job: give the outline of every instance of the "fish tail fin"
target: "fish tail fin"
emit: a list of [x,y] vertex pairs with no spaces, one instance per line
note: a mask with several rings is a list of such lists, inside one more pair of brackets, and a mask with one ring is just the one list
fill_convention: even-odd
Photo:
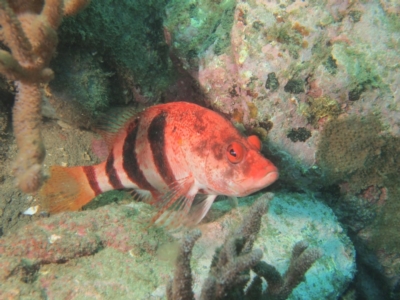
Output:
[[50,176],[38,193],[40,204],[40,209],[52,213],[56,213],[64,211],[75,211],[80,209],[97,195],[92,189],[84,169],[86,167],[72,167],[52,166],[50,170]]

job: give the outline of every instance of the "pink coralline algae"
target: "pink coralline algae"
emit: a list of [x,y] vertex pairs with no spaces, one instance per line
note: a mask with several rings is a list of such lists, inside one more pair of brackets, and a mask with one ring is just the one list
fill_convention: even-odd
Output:
[[[310,126],[306,116],[302,113],[310,98],[328,97],[335,100],[343,108],[342,115],[366,115],[379,112],[385,116],[384,123],[391,125],[388,129],[393,134],[400,135],[399,124],[400,120],[396,112],[400,109],[398,87],[400,76],[394,66],[400,63],[397,46],[385,47],[400,38],[399,33],[392,27],[389,14],[393,9],[393,4],[385,3],[365,3],[346,1],[311,2],[307,1],[269,1],[259,0],[252,4],[240,1],[234,1],[234,11],[232,23],[226,34],[230,36],[230,42],[222,52],[220,48],[221,34],[211,46],[198,45],[199,58],[198,79],[212,107],[230,116],[233,120],[244,124],[246,128],[258,127],[260,123],[267,120],[276,124],[268,136],[270,143],[298,159],[307,168],[314,166],[320,131],[324,126]],[[178,45],[178,52],[182,54],[186,44],[181,41],[190,40],[190,29],[183,31],[171,21],[170,29],[174,45]],[[312,132],[312,136],[304,143],[291,143],[286,136],[288,131],[303,126]],[[276,89],[268,87],[267,81],[273,73],[279,85]],[[191,28],[197,32],[200,22],[192,22]],[[229,26],[222,23],[216,32]],[[381,11],[382,6],[388,12]]]
[[[170,8],[167,23],[172,39],[172,43],[183,61],[193,70],[188,53],[196,53],[198,57],[198,72],[197,77],[211,107],[225,114],[247,133],[262,133],[261,124],[267,123],[272,125],[267,134],[262,135],[266,154],[275,156],[281,171],[280,183],[305,190],[320,191],[322,186],[328,190],[345,182],[349,183],[344,196],[354,200],[355,211],[363,209],[356,206],[365,202],[378,209],[379,230],[375,230],[374,243],[398,253],[400,247],[393,242],[399,234],[392,231],[399,219],[396,213],[399,208],[398,152],[400,148],[400,74],[398,70],[400,63],[399,1],[386,0],[378,1],[299,1],[272,1],[266,0],[246,1],[230,0],[208,11],[201,8],[204,3],[190,7],[189,22],[186,27],[180,26],[184,9],[176,9],[180,13],[173,14],[174,8]],[[214,20],[214,13],[222,17],[213,26],[207,27],[209,20]],[[398,274],[398,265],[392,265],[390,272]],[[180,2],[171,0],[171,6],[181,7]],[[362,224],[377,228],[377,223],[367,222]],[[209,36],[204,40],[196,38],[203,35]],[[224,17],[228,15],[232,17],[227,21]],[[380,231],[393,233],[382,235]]]
[[157,242],[152,241],[151,234],[152,230],[147,230],[145,221],[141,229],[134,222],[126,222],[129,218],[137,213],[133,208],[127,206],[124,210],[108,209],[99,209],[95,211],[89,211],[72,215],[67,213],[61,214],[51,218],[44,218],[28,225],[24,228],[11,236],[5,236],[0,239],[0,280],[4,280],[23,267],[27,263],[32,266],[39,266],[52,263],[63,263],[79,257],[92,255],[107,246],[122,252],[132,251],[136,253],[143,251],[155,254]]

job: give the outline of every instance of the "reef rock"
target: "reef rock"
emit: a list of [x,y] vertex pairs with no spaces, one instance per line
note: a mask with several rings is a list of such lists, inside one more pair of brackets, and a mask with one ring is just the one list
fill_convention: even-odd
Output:
[[[363,116],[380,113],[384,125],[391,125],[386,129],[393,135],[400,135],[399,119],[400,101],[398,90],[400,76],[397,70],[400,62],[399,47],[400,34],[398,16],[394,10],[382,10],[383,1],[356,2],[348,1],[309,1],[305,0],[287,1],[226,1],[220,2],[204,0],[194,4],[190,1],[170,1],[166,26],[172,35],[172,46],[186,64],[188,69],[198,69],[193,74],[197,77],[213,108],[231,116],[233,120],[243,124],[250,131],[262,126],[267,122],[274,124],[268,135],[269,144],[293,156],[306,168],[315,167],[320,132],[327,121],[351,115]],[[289,132],[302,128],[310,132],[304,140],[291,139]]]
[[[170,1],[167,7],[166,25],[171,37],[171,47],[198,81],[212,107],[226,115],[248,134],[258,134],[264,141],[264,152],[280,169],[280,180],[274,187],[286,186],[305,191],[311,190],[322,192],[326,201],[331,203],[340,219],[349,227],[353,226],[351,218],[355,211],[361,215],[374,217],[362,219],[362,236],[367,245],[380,257],[391,282],[400,282],[399,261],[393,259],[400,250],[398,242],[400,235],[394,229],[399,222],[400,196],[399,160],[400,142],[400,71],[400,18],[398,1],[317,1],[300,0],[280,1],[262,0],[240,1],[236,0],[218,1],[201,0],[194,3],[190,1]],[[352,199],[352,205],[347,205],[348,199]],[[369,191],[376,191],[372,198]]]
[[[156,227],[150,227],[143,221],[150,218],[152,210],[144,203],[134,203],[127,205],[111,205],[76,213],[63,213],[39,220],[22,228],[17,232],[0,238],[0,298],[18,298],[41,299],[45,297],[52,299],[77,299],[94,297],[98,299],[125,299],[129,298],[142,299],[164,299],[166,285],[173,273],[174,263],[178,248],[177,241],[182,235],[176,232],[173,236]],[[331,210],[319,202],[304,195],[292,194],[275,196],[269,205],[269,210],[263,218],[260,232],[254,247],[263,250],[263,260],[276,267],[282,274],[288,266],[292,248],[296,242],[303,240],[309,243],[310,247],[322,249],[322,257],[317,260],[306,274],[305,279],[293,292],[290,299],[335,299],[347,286],[355,273],[354,250],[352,244],[343,231]],[[202,284],[208,274],[208,270],[216,247],[220,246],[232,227],[240,223],[254,197],[240,199],[240,206],[233,210],[227,201],[216,202],[204,223],[199,226],[204,236],[195,244],[191,262],[194,280],[194,292],[199,293]]]

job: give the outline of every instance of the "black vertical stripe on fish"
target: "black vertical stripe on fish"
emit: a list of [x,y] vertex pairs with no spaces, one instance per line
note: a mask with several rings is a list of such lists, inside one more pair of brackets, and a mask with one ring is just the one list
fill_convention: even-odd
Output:
[[106,173],[108,177],[108,180],[111,185],[114,189],[123,189],[124,187],[121,182],[117,172],[114,166],[114,153],[111,151],[110,155],[108,156],[105,168]]
[[175,181],[175,177],[169,164],[165,149],[165,131],[167,112],[162,112],[153,119],[149,127],[148,132],[148,142],[149,140],[151,151],[152,149],[153,160],[158,171],[165,183],[170,184]]
[[137,137],[139,126],[139,120],[137,120],[129,126],[127,130],[127,135],[124,142],[123,149],[123,167],[129,179],[134,183],[141,189],[144,189],[153,192],[155,191],[154,187],[149,183],[141,170],[137,159],[137,155],[135,151],[135,144]]
[[95,195],[98,195],[103,192],[102,191],[99,186],[93,166],[83,166],[83,170],[88,180],[89,184]]

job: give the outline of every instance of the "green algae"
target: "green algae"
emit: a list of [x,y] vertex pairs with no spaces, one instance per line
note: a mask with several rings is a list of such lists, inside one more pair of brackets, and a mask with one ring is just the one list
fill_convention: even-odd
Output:
[[82,208],[84,209],[88,209],[92,210],[106,205],[114,203],[118,203],[122,201],[133,201],[133,197],[129,194],[129,192],[122,190],[113,190],[105,193],[103,193],[97,196]]
[[358,50],[355,48],[340,44],[335,44],[332,50],[332,54],[337,64],[342,66],[345,68],[349,78],[349,82],[347,88],[349,91],[349,100],[356,100],[360,99],[362,93],[368,89],[378,89],[387,90],[387,85],[383,82],[379,72],[374,64],[369,62],[372,61],[368,54]]
[[323,64],[326,69],[331,75],[335,75],[337,72],[337,65],[335,59],[331,56],[333,55],[329,55],[327,59],[323,62]]
[[284,87],[284,91],[288,93],[297,94],[302,93],[305,91],[304,88],[304,81],[301,79],[299,79],[291,78]]
[[[387,198],[383,204],[377,219],[374,225],[373,234],[371,242],[375,249],[383,249],[390,252],[400,252],[400,245],[398,242],[400,239],[400,233],[398,229],[400,222],[400,179],[398,175],[398,170],[400,170],[400,159],[398,154],[400,153],[400,137],[386,136],[384,138],[384,143],[381,150],[379,163],[376,164],[376,172],[381,175],[382,186],[387,187]],[[398,271],[400,271],[400,262],[396,262]]]
[[334,183],[347,182],[349,193],[358,195],[370,187],[376,187],[382,191],[381,198],[373,200],[378,202],[367,205],[366,209],[372,205],[376,205],[377,216],[372,223],[368,224],[372,233],[368,240],[369,244],[377,250],[383,250],[391,253],[400,251],[400,246],[398,242],[400,234],[397,229],[400,222],[400,216],[398,212],[400,208],[400,189],[399,191],[400,181],[398,174],[400,167],[400,160],[398,154],[400,150],[400,138],[387,134],[381,134],[384,128],[377,116],[371,115],[365,118],[355,116],[342,120],[333,120],[324,126],[316,157],[325,179],[323,183],[327,186]]
[[355,172],[360,172],[365,169],[373,167],[375,160],[379,158],[376,150],[382,147],[383,141],[379,134],[383,129],[381,124],[377,118],[372,115],[367,118],[351,117],[344,120],[333,120],[325,124],[318,147],[317,154],[318,165],[325,170],[327,177],[327,185],[335,182],[339,180],[347,180]]
[[352,21],[355,22],[355,23],[360,21],[362,16],[362,12],[357,10],[351,10],[349,13],[349,15]]
[[111,71],[97,60],[90,54],[85,51],[74,51],[68,50],[59,54],[58,59],[52,62],[52,67],[57,76],[49,84],[52,91],[63,98],[68,99],[67,101],[74,101],[89,113],[94,115],[98,112],[106,110],[110,102],[112,93],[110,81],[109,80],[112,75]]
[[304,127],[301,127],[297,128],[292,128],[287,135],[287,136],[292,142],[296,142],[301,141],[299,142],[304,142],[309,138],[311,137],[311,132],[305,128]]
[[400,30],[400,19],[398,15],[394,13],[388,13],[386,16],[386,20],[389,31],[394,32],[399,32]]
[[295,30],[295,24],[293,24],[289,21],[281,23],[275,23],[267,29],[267,40],[271,41],[275,41],[281,44],[283,51],[288,51],[291,56],[295,59],[299,58],[299,51],[303,49],[303,34],[297,30]]
[[[327,68],[329,68],[328,72],[332,75],[335,75],[337,66],[334,66],[335,59],[330,59],[331,55],[332,47],[326,45],[325,36],[319,36],[311,47],[311,52],[312,56],[309,60],[301,61],[293,61],[286,69],[282,71],[282,76],[289,79],[297,77],[301,77],[304,75],[303,72],[310,74],[314,73],[317,68],[322,64]],[[296,51],[302,49],[297,45],[295,43],[294,47],[298,47]]]
[[83,49],[90,53],[97,53],[107,58],[108,63],[120,71],[124,70],[133,75],[135,84],[140,87],[140,93],[149,98],[157,97],[171,82],[174,77],[171,63],[169,59],[169,48],[165,41],[163,24],[166,1],[158,0],[120,1],[116,6],[113,0],[103,0],[101,1],[92,1],[88,7],[76,16],[64,20],[59,30],[60,48],[78,48]]
[[[168,3],[167,10],[167,14],[170,15],[165,24],[169,31],[173,33],[173,47],[178,49],[182,56],[189,60],[193,54],[197,55],[202,53],[207,50],[210,46],[214,44],[214,52],[218,55],[222,54],[230,45],[230,33],[233,22],[235,5],[235,1],[230,0],[220,1],[206,0],[194,2],[195,1],[179,1],[175,0]],[[190,28],[195,34],[186,33],[185,28]],[[180,32],[178,37],[174,35],[175,32]]]
[[279,84],[280,85],[275,72],[270,72],[272,73],[269,73],[266,81],[265,86],[266,89],[270,89],[273,93],[275,91],[279,88]]
[[332,120],[337,118],[341,112],[341,108],[337,101],[326,96],[315,98],[309,97],[306,103],[301,103],[299,106],[298,111],[307,118],[308,122],[314,126],[318,126],[318,121],[322,119]]

